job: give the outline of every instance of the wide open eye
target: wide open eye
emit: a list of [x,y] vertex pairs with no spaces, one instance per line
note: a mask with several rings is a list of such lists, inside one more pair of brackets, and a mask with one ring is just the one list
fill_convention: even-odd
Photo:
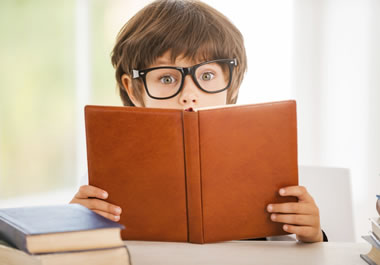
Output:
[[200,80],[204,81],[208,81],[212,80],[215,76],[212,72],[205,72],[201,74],[200,79]]
[[166,76],[162,76],[160,79],[160,82],[163,84],[172,84],[176,82],[177,81],[173,76],[167,75]]

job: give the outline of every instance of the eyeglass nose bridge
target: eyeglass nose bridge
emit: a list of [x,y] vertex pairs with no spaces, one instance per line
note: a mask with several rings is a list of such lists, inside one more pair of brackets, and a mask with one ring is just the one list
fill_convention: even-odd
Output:
[[182,85],[185,80],[185,77],[188,75],[192,76],[191,77],[191,78],[195,84],[199,87],[199,85],[196,79],[195,75],[195,71],[198,65],[194,65],[196,66],[188,67],[183,67],[181,68],[182,76]]
[[183,77],[186,77],[188,75],[192,75],[193,71],[194,71],[194,67],[183,67],[182,69]]

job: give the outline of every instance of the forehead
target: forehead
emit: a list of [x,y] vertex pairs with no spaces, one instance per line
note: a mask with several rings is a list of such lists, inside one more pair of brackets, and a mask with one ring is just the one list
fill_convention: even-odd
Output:
[[210,58],[203,56],[192,57],[186,56],[183,53],[176,56],[172,54],[170,50],[169,50],[165,52],[161,55],[162,56],[157,57],[149,67],[152,67],[162,65],[174,65],[183,67],[187,67],[192,66],[199,63],[210,60]]

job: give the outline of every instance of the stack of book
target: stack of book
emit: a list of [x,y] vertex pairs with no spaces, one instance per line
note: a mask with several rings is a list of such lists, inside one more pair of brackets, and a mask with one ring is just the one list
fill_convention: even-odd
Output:
[[372,245],[372,247],[369,253],[360,255],[362,259],[364,259],[368,264],[373,265],[380,265],[380,218],[373,218],[369,220],[371,220],[372,230],[369,234],[370,235],[363,236],[363,237],[366,241]]
[[124,227],[117,223],[113,222],[78,204],[69,204],[67,205],[32,207],[14,208],[0,209],[0,264],[14,265],[19,264],[61,265],[66,264],[74,265],[78,264],[106,265],[104,264],[126,265],[130,264],[129,253],[124,243],[121,239],[121,231]]

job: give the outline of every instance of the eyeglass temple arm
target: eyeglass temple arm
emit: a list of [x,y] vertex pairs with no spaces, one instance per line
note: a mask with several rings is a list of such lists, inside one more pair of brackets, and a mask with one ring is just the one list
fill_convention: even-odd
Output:
[[139,71],[137,70],[132,70],[132,78],[135,79],[140,77]]

